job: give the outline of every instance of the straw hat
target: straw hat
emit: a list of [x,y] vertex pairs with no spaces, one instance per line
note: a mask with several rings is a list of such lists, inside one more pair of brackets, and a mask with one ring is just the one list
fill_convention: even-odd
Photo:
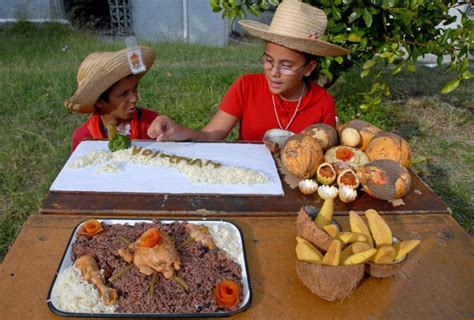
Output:
[[318,56],[335,56],[348,54],[347,50],[339,46],[324,41],[320,39],[325,34],[327,23],[327,17],[324,11],[305,3],[300,0],[283,0],[277,8],[274,15],[270,26],[255,21],[247,20],[242,20],[239,22],[250,34],[254,36],[270,42],[275,43],[294,50]]
[[[124,49],[116,52],[95,52],[87,56],[81,64],[77,74],[77,79],[78,87],[74,95],[63,103],[66,108],[76,112],[85,113],[92,113],[94,110],[94,106],[101,94],[118,81],[132,74],[127,57],[127,53],[128,49]],[[151,48],[143,46],[139,46],[146,69],[145,71],[136,75],[140,78],[150,69],[154,62],[156,57],[155,50]]]

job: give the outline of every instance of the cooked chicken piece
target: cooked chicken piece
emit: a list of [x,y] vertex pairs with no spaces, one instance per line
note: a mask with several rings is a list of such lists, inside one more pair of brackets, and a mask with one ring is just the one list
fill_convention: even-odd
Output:
[[172,278],[175,270],[180,270],[181,266],[181,263],[173,241],[165,232],[160,232],[161,238],[159,243],[152,247],[142,247],[137,245],[140,239],[134,242],[124,249],[119,249],[118,254],[128,263],[133,262],[138,267],[140,272],[146,275],[151,275],[156,271],[160,272],[168,279]]
[[116,290],[106,286],[100,274],[98,266],[93,256],[91,255],[83,255],[76,260],[74,264],[80,271],[82,276],[84,280],[95,285],[96,288],[98,289],[103,301],[105,305],[112,305],[117,303],[118,299],[118,295]]
[[191,224],[190,223],[186,224],[186,230],[190,233],[190,237],[196,242],[200,242],[203,245],[211,249],[216,247],[215,246],[212,236],[209,232],[208,228],[202,225],[196,224]]

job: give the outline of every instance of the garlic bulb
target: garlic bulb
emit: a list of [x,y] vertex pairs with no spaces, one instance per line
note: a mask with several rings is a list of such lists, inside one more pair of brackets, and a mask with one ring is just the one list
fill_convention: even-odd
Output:
[[329,198],[330,198],[334,199],[338,194],[338,190],[337,188],[333,186],[321,185],[318,189],[318,194],[321,199],[325,200]]
[[304,194],[308,195],[312,194],[317,191],[318,187],[318,186],[317,182],[311,179],[304,179],[299,182],[299,190]]
[[346,203],[354,201],[357,197],[357,191],[350,186],[344,185],[343,185],[339,187],[339,197],[341,201]]

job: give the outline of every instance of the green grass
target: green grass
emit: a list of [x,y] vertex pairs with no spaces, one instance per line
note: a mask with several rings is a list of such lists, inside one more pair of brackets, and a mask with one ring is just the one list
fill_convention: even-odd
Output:
[[[117,50],[125,46],[122,42],[106,42],[84,33],[79,33],[62,25],[47,24],[41,27],[23,22],[0,28],[0,102],[0,182],[1,198],[0,221],[0,262],[5,255],[27,217],[37,212],[52,182],[69,156],[72,131],[88,117],[63,109],[63,101],[74,92],[76,71],[83,58],[90,52],[100,50]],[[331,90],[338,104],[338,114],[343,122],[356,116],[374,123],[386,130],[396,130],[410,141],[417,163],[414,168],[430,186],[453,210],[454,216],[468,231],[472,230],[473,195],[471,190],[474,159],[473,146],[473,114],[474,88],[472,80],[450,95],[440,97],[437,93],[442,81],[450,77],[421,66],[416,74],[404,75],[393,79],[394,96],[386,101],[382,107],[364,112],[348,107],[348,102],[352,101],[355,93],[368,88],[367,83],[359,78],[355,71],[342,77]],[[262,71],[257,61],[262,49],[257,46],[232,46],[225,48],[170,43],[166,44],[148,44],[157,50],[157,62],[140,83],[142,105],[170,116],[177,121],[194,128],[200,128],[210,119],[223,95],[236,78],[241,74]],[[237,137],[235,131],[231,138]],[[62,50],[67,44],[68,50]]]

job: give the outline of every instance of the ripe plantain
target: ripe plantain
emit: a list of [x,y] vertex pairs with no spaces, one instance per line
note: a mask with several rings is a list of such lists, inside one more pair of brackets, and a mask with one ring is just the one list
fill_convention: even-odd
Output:
[[324,231],[330,235],[331,237],[336,238],[339,230],[338,229],[337,225],[333,224],[329,224],[322,227]]
[[377,247],[384,245],[392,245],[393,238],[392,233],[389,227],[383,219],[378,213],[378,212],[373,209],[368,209],[365,213],[368,220],[370,230],[373,238]]
[[351,231],[354,232],[363,234],[367,236],[367,241],[370,246],[373,247],[373,242],[371,234],[366,224],[363,220],[361,216],[354,211],[350,211],[349,213],[350,225]]
[[341,254],[342,244],[339,240],[333,240],[328,249],[322,260],[322,264],[327,265],[335,266],[339,265],[340,261]]
[[421,241],[419,240],[407,240],[396,244],[394,246],[396,253],[394,260],[397,261],[405,257],[408,253],[414,249],[419,245]]
[[390,246],[381,246],[377,251],[373,258],[372,259],[374,263],[379,264],[388,264],[393,263],[396,253],[396,251],[394,247]]
[[368,249],[368,250],[357,253],[355,253],[347,258],[343,261],[343,265],[352,265],[357,264],[364,263],[370,259],[377,251],[377,249],[372,248]]
[[324,202],[317,216],[316,215],[315,223],[321,228],[326,225],[330,225],[333,215],[334,211],[334,207],[333,198],[327,198]]

